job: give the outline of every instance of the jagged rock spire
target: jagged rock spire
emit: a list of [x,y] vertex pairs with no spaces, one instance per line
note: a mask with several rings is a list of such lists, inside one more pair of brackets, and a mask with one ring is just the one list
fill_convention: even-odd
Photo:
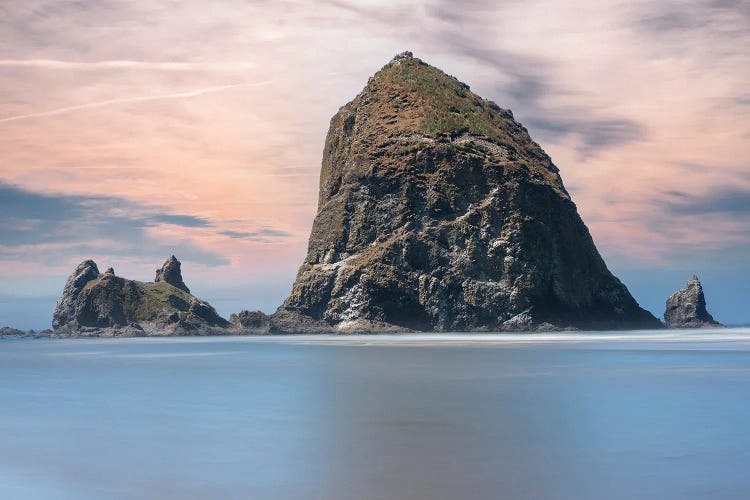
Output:
[[62,294],[59,300],[57,301],[52,323],[53,328],[57,328],[67,323],[73,319],[75,315],[75,307],[77,298],[87,283],[97,278],[100,273],[96,264],[93,260],[85,260],[78,265],[76,269],[67,280]]
[[669,297],[666,303],[666,309],[664,315],[665,322],[669,328],[697,328],[723,326],[718,322],[708,313],[703,289],[700,281],[696,275],[694,275],[687,283],[685,288],[679,290]]
[[219,333],[229,326],[229,322],[222,318],[210,304],[191,295],[182,280],[180,262],[172,255],[157,272],[156,282],[142,282],[117,276],[111,267],[101,275],[94,261],[86,261],[80,264],[67,281],[63,295],[58,302],[53,321],[54,328],[67,335],[85,334],[100,335],[133,335],[208,334]]
[[181,273],[181,262],[173,255],[168,259],[166,260],[161,268],[156,271],[155,282],[165,282],[174,286],[190,294],[189,288],[184,283]]

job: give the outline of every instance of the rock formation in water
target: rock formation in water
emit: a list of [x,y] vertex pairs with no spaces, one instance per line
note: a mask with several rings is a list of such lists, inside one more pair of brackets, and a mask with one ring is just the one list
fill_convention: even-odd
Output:
[[715,320],[708,312],[706,306],[706,302],[702,286],[697,276],[693,276],[687,283],[686,287],[677,291],[667,299],[664,317],[667,327],[672,328],[694,328],[721,327],[723,325]]
[[80,264],[67,280],[62,294],[56,305],[52,323],[53,328],[59,328],[74,321],[76,314],[76,303],[79,296],[87,283],[97,278],[100,274],[96,263],[92,260],[85,260]]
[[7,337],[23,337],[28,335],[33,332],[27,332],[14,328],[8,326],[0,327],[0,338]]
[[173,255],[168,259],[167,259],[161,268],[156,271],[154,283],[164,282],[168,283],[184,291],[189,294],[190,292],[189,288],[184,283],[181,272],[181,262]]
[[661,323],[637,304],[624,285],[609,272],[549,156],[534,142],[512,113],[472,93],[468,86],[406,53],[399,55],[372,77],[363,91],[332,118],[323,153],[318,210],[310,236],[308,251],[290,295],[273,317],[273,329],[280,331],[384,331],[410,329],[426,331],[484,331],[571,328],[659,328]]
[[238,313],[231,313],[229,320],[235,330],[245,333],[265,334],[270,332],[271,326],[271,318],[266,314],[261,311],[253,311],[243,310]]
[[61,297],[58,301],[53,318],[53,326],[57,334],[84,335],[170,335],[175,334],[196,335],[222,333],[229,323],[218,315],[212,306],[188,293],[181,276],[179,261],[172,256],[157,275],[157,281],[152,283],[130,280],[116,276],[112,267],[104,273],[99,273],[97,265],[91,260],[83,261],[68,279]]

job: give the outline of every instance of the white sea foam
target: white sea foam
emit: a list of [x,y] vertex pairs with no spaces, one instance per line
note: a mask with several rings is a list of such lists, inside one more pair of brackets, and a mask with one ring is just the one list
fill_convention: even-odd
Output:
[[153,353],[138,353],[116,354],[112,354],[111,357],[124,358],[138,358],[142,359],[157,358],[171,358],[194,357],[222,356],[237,354],[241,351],[209,351],[205,352],[175,352]]
[[190,352],[169,352],[147,353],[116,353],[109,351],[69,351],[67,352],[50,352],[46,354],[52,356],[56,356],[77,357],[75,356],[88,357],[121,358],[148,359],[151,358],[174,358],[192,357],[223,356],[241,353],[241,351],[212,351]]
[[106,351],[65,351],[61,352],[51,352],[46,355],[53,356],[96,356],[110,354],[110,352]]
[[253,338],[254,341],[275,342],[284,342],[297,344],[383,346],[446,346],[455,345],[478,346],[564,345],[588,343],[603,344],[628,344],[633,343],[654,345],[667,343],[673,345],[698,343],[702,344],[717,343],[746,344],[750,348],[750,328],[724,328],[720,329],[611,331],[585,332],[513,333],[441,333],[386,335],[296,335],[281,337],[273,337]]
[[[669,344],[674,346],[696,344],[725,344],[750,347],[750,327],[701,329],[574,332],[519,333],[418,333],[410,334],[336,335],[231,336],[190,337],[108,338],[73,339],[77,344],[98,345],[109,345],[121,343],[134,344],[172,344],[262,343],[357,346],[449,346],[454,345],[477,346],[497,346],[550,345],[594,344],[623,345],[636,343],[645,345]],[[155,356],[186,356],[231,354],[236,351],[198,353],[161,353]],[[58,352],[56,355],[102,355],[110,353],[93,351]],[[135,353],[126,356],[140,356]]]

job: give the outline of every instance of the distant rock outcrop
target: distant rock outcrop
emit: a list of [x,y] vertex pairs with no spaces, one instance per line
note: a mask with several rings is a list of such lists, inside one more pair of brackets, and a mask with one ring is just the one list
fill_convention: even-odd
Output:
[[353,332],[410,330],[433,331],[485,331],[578,328],[660,328],[662,323],[638,305],[626,288],[607,268],[549,156],[533,140],[511,112],[472,93],[467,85],[407,53],[400,54],[370,79],[363,91],[332,118],[323,153],[318,210],[309,241],[308,251],[290,295],[272,318],[273,328],[290,332],[336,331]]
[[154,283],[164,282],[168,283],[190,294],[189,288],[184,283],[181,272],[181,262],[173,255],[168,259],[167,259],[161,268],[156,271]]
[[5,337],[21,337],[26,336],[32,334],[32,332],[25,332],[8,326],[0,327],[0,338]]
[[687,283],[686,287],[677,291],[667,299],[664,317],[667,327],[672,328],[692,328],[721,327],[723,325],[715,320],[707,311],[705,298],[702,286],[697,276],[693,276]]
[[232,324],[234,329],[243,331],[249,333],[269,333],[271,325],[271,318],[261,311],[252,311],[244,310],[235,314],[231,314],[229,320]]
[[[174,334],[197,335],[219,333],[230,325],[209,304],[191,295],[182,281],[179,262],[172,256],[162,269],[161,279],[153,283],[130,280],[116,276],[111,268],[101,275],[94,261],[88,260],[81,263],[67,281],[62,296],[58,302],[53,319],[54,333],[76,335],[170,335]],[[183,284],[181,289],[172,283]]]

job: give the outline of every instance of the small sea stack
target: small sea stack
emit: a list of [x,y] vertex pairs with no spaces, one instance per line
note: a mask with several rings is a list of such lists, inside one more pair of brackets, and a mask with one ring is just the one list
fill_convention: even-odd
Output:
[[694,275],[687,283],[686,287],[677,291],[667,299],[664,319],[668,328],[693,328],[724,327],[721,323],[717,322],[707,310],[705,297],[701,283],[697,276]]

